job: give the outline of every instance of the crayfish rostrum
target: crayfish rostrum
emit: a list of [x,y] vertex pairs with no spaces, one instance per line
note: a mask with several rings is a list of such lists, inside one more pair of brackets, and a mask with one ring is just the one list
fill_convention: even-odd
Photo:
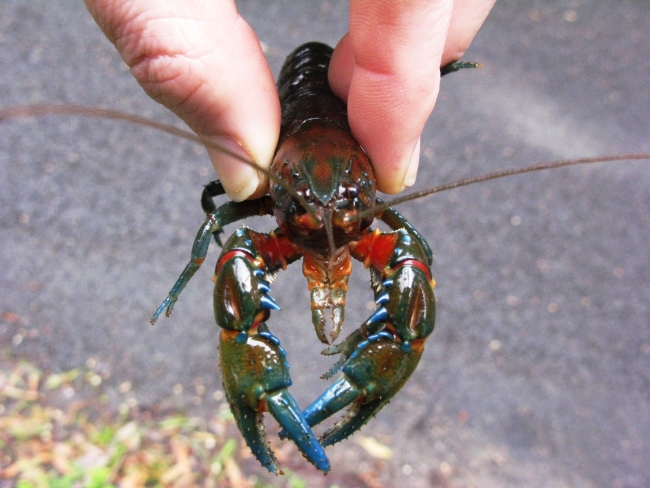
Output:
[[[350,133],[345,104],[331,92],[326,78],[332,49],[322,44],[310,43],[297,48],[286,60],[277,84],[283,109],[279,145],[271,167],[272,179],[269,196],[239,203],[229,202],[216,209],[211,197],[224,192],[218,181],[207,186],[201,199],[208,216],[197,235],[189,263],[151,320],[153,324],[164,310],[169,315],[179,294],[204,260],[212,234],[218,241],[222,226],[255,215],[274,215],[279,227],[270,233],[259,233],[247,228],[238,229],[225,243],[217,264],[214,297],[215,320],[220,327],[220,361],[225,392],[240,431],[260,463],[272,472],[280,472],[262,426],[262,413],[268,410],[283,428],[281,435],[294,441],[304,456],[320,470],[327,471],[330,467],[323,448],[349,437],[371,419],[402,387],[416,367],[423,352],[424,342],[434,329],[435,314],[434,281],[431,274],[432,251],[417,231],[391,207],[374,213],[375,183],[371,161]],[[377,308],[361,326],[339,344],[328,347],[323,354],[340,354],[340,359],[324,377],[329,378],[340,369],[344,375],[303,411],[288,391],[291,381],[285,352],[266,324],[271,312],[280,308],[269,295],[271,276],[301,257],[311,296],[312,319],[319,339],[327,345],[336,340],[342,327],[351,257],[360,261],[369,269]],[[311,428],[345,407],[349,408],[344,418],[317,440]],[[383,220],[393,231],[383,232],[369,228],[374,217]],[[443,74],[467,65],[456,64],[443,69]],[[327,323],[331,321],[331,333],[326,333]]]

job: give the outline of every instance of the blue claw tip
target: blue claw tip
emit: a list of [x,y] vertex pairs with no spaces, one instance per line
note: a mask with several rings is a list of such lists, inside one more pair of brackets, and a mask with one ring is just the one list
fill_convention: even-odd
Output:
[[261,280],[260,280],[258,284],[258,289],[264,293],[268,293],[271,289],[269,283],[265,281]]
[[391,279],[387,279],[382,282],[383,286],[387,288],[393,285],[394,281]]
[[276,303],[274,299],[269,296],[265,295],[263,295],[260,299],[260,304],[263,308],[277,311],[281,309],[280,308],[278,304]]
[[261,277],[265,276],[265,274],[263,270],[259,269],[255,269],[253,273],[255,277]]
[[280,343],[279,339],[269,332],[261,332],[260,331],[259,336],[266,338],[274,344],[279,346],[281,344]]
[[369,318],[366,322],[368,324],[372,324],[372,323],[384,321],[388,319],[388,314],[387,309],[383,306],[382,306],[376,310],[375,311]]
[[368,337],[366,342],[373,342],[378,340],[382,338],[387,338],[385,339],[394,340],[393,335],[386,331],[382,331],[378,333]]
[[375,300],[377,304],[382,305],[386,304],[388,302],[389,298],[388,292],[384,292],[378,297]]
[[319,469],[325,472],[330,471],[330,464],[326,456],[323,448],[314,435],[299,407],[293,398],[286,389],[274,394],[266,396],[266,405],[268,410],[278,422],[283,429],[284,434],[294,441],[304,456],[315,466]]
[[243,331],[239,333],[235,339],[235,342],[238,344],[244,344],[248,340],[248,336],[247,332]]
[[[284,359],[285,364],[285,368],[288,369],[290,365],[286,359],[286,351],[282,347],[279,339],[270,332],[265,331],[263,332],[259,332],[259,336],[268,340],[273,344],[278,347],[279,352]],[[286,386],[290,386],[291,383],[289,379],[289,384]]]

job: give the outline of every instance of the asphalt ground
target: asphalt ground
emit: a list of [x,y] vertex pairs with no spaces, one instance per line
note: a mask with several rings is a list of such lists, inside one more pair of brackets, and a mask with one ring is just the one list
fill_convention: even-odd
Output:
[[[511,487],[650,487],[650,164],[647,160],[559,170],[490,182],[405,204],[399,208],[426,237],[434,250],[438,305],[437,328],[410,383],[359,435],[373,436],[394,450],[382,476],[389,485]],[[0,123],[0,341],[15,355],[55,372],[91,362],[104,373],[112,407],[121,401],[119,386],[128,381],[141,409],[183,408],[196,415],[216,408],[210,393],[220,389],[210,283],[216,248],[182,295],[172,317],[149,327],[148,320],[182,269],[203,216],[198,203],[202,185],[214,177],[204,150],[164,134],[115,122],[67,117],[49,117]],[[483,63],[483,69],[446,76],[436,109],[423,134],[421,168],[416,189],[483,173],[548,160],[650,150],[650,4],[646,1],[499,1],[465,58]],[[32,103],[79,104],[118,109],[173,123],[175,118],[146,97],[80,2],[3,0],[0,4],[0,104],[4,106]],[[313,39],[334,45],[346,29],[347,2],[251,1],[237,3],[267,48],[269,62],[276,75],[285,56],[299,44]],[[330,364],[312,330],[305,281],[297,264],[278,278],[271,292],[284,310],[273,315],[270,326],[288,351],[294,378],[293,394],[304,407],[326,387],[318,378]],[[352,279],[346,323],[348,331],[368,317],[368,276],[359,265]],[[331,458],[343,459],[354,439],[328,449]],[[250,226],[269,230],[274,223],[253,221]],[[199,383],[207,389],[204,397],[196,393]]]

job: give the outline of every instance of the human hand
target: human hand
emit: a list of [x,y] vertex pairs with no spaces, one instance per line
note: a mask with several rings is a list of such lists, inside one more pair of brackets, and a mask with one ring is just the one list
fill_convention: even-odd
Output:
[[205,141],[207,150],[228,195],[237,202],[252,196],[261,196],[268,191],[268,181],[259,178],[255,169],[216,149],[212,144],[223,146],[246,159],[268,168],[275,151],[280,129],[280,107],[274,80],[255,33],[239,15],[233,0],[210,1],[192,0],[165,1],[153,0],[85,0],[86,5],[96,21],[130,68],[131,72],[149,96],[171,110]]
[[[233,1],[205,2],[194,0],[161,3],[156,0],[85,0],[88,9],[118,51],[148,95],[174,112],[207,143],[208,152],[229,196],[236,201],[265,194],[269,183],[251,167],[215,148],[212,144],[218,144],[268,169],[273,157],[280,127],[280,109],[274,81],[254,32],[238,14]],[[336,47],[330,70],[330,83],[335,93],[349,103],[348,112],[353,133],[370,156],[376,171],[379,190],[396,193],[414,182],[419,158],[419,136],[438,96],[439,66],[459,58],[472,40],[495,0],[454,0],[419,0],[397,3],[392,0],[351,0],[350,32]]]
[[332,90],[348,104],[348,118],[354,136],[368,154],[375,170],[379,190],[388,193],[397,193],[415,182],[419,161],[421,132],[434,107],[440,84],[440,67],[459,59],[469,46],[496,0],[414,0],[406,2],[367,0],[350,0],[350,32],[344,36],[335,49],[329,71],[329,80]]

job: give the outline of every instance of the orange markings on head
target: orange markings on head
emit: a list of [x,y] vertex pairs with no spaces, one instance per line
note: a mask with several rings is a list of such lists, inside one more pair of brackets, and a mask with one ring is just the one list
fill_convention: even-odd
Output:
[[314,229],[318,229],[323,225],[319,220],[314,218],[311,214],[304,214],[296,217],[296,224],[303,228]]
[[241,331],[236,330],[222,329],[221,330],[221,340],[224,341],[234,340],[240,333]]
[[412,350],[418,353],[422,353],[424,349],[424,344],[426,340],[426,338],[422,338],[424,339],[415,339],[411,341],[410,342]]

